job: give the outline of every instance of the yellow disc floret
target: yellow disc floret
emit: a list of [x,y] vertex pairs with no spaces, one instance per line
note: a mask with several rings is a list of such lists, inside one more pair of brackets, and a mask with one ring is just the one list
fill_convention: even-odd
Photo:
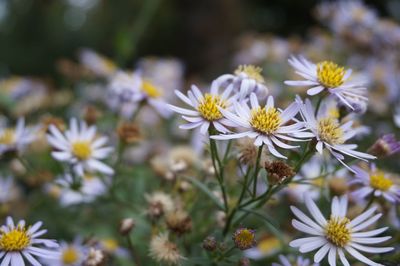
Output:
[[337,64],[330,61],[324,61],[317,64],[317,76],[319,81],[324,87],[329,88],[334,88],[339,86],[343,84],[344,82],[345,69]]
[[31,238],[30,237],[25,227],[18,227],[8,232],[0,232],[0,250],[7,251],[7,252],[20,251],[24,250],[25,248],[29,246]]
[[74,141],[76,142],[72,143],[72,152],[74,156],[81,160],[86,160],[91,156],[92,152],[90,142],[86,141]]
[[390,189],[393,184],[393,181],[385,176],[385,173],[381,171],[377,171],[370,174],[370,183],[371,187],[377,190],[384,191],[386,191]]
[[331,217],[330,220],[329,219],[325,228],[325,235],[328,240],[332,243],[339,247],[343,247],[347,245],[351,238],[351,233],[349,228],[347,227],[350,221],[347,217],[342,218],[338,217]]
[[15,131],[12,129],[5,129],[0,136],[0,144],[7,145],[13,144],[15,141]]
[[79,259],[79,254],[77,250],[74,247],[70,246],[63,250],[62,255],[62,262],[66,265],[77,263]]
[[200,102],[197,108],[199,112],[203,118],[209,121],[214,121],[222,118],[223,116],[218,107],[222,108],[226,108],[226,103],[217,95],[205,94],[203,99]]
[[318,133],[321,140],[328,143],[332,145],[338,144],[342,144],[344,143],[343,136],[343,131],[339,124],[337,120],[331,117],[326,117],[328,118],[323,118],[318,121]]
[[234,71],[235,75],[239,75],[240,73],[244,73],[249,77],[255,80],[260,83],[264,83],[264,79],[261,74],[262,70],[262,68],[254,66],[255,65],[239,65],[237,69]]
[[264,134],[269,134],[273,133],[278,129],[281,124],[281,119],[280,114],[276,108],[272,107],[268,108],[268,110],[265,106],[264,108],[259,107],[254,109],[251,112],[251,116],[250,123],[253,128],[257,131]]
[[157,98],[161,96],[162,94],[160,90],[150,82],[148,81],[143,81],[141,89],[144,93],[146,93],[149,97],[153,98]]

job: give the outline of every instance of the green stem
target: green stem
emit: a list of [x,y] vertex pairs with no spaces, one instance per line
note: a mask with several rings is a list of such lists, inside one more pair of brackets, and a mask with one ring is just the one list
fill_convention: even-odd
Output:
[[133,243],[130,236],[128,235],[126,236],[130,252],[136,265],[136,266],[140,266],[141,264],[139,259],[139,255],[138,257],[134,247]]
[[258,152],[256,162],[255,170],[253,178],[254,183],[253,184],[253,197],[256,197],[257,179],[260,168],[260,162],[262,153],[263,145],[263,144],[259,147]]
[[372,194],[367,204],[364,208],[362,212],[360,213],[363,213],[371,206],[375,199],[374,192],[375,194],[375,189],[372,193]]

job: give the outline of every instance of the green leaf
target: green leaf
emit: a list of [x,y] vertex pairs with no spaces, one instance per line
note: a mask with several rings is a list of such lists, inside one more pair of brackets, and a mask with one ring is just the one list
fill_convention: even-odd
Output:
[[200,190],[206,195],[216,204],[219,209],[224,210],[224,207],[222,203],[214,194],[209,188],[195,178],[194,178],[190,176],[184,176],[184,178],[188,180],[196,187]]

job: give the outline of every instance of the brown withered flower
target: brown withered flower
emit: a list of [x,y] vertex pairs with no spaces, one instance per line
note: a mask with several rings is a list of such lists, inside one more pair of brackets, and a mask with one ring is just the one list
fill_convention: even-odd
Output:
[[50,125],[53,125],[61,131],[63,131],[66,129],[66,125],[64,121],[60,118],[54,116],[46,115],[41,120],[42,126],[43,124],[43,129],[47,132]]
[[176,210],[166,214],[166,222],[168,229],[172,232],[178,234],[176,235],[181,235],[191,231],[192,227],[192,220],[188,214],[188,213],[182,210]]
[[295,174],[293,168],[284,162],[279,160],[274,160],[276,161],[266,162],[265,164],[265,168],[268,173],[268,180],[270,184],[280,184],[287,179],[293,177]]
[[117,129],[117,133],[121,141],[127,144],[131,144],[139,142],[142,139],[139,127],[134,123],[130,122],[123,122]]
[[96,107],[92,105],[89,105],[85,108],[83,116],[85,121],[86,121],[88,125],[91,125],[96,124],[97,120],[101,117],[101,113]]

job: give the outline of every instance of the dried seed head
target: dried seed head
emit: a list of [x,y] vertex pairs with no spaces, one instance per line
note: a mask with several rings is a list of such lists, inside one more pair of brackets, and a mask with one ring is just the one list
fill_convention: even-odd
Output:
[[126,218],[122,220],[120,224],[119,231],[122,236],[126,236],[126,235],[130,234],[130,233],[135,226],[135,221],[131,218]]
[[292,167],[282,161],[276,160],[274,161],[265,163],[265,168],[268,173],[268,181],[272,184],[280,184],[285,180],[294,176],[295,174]]
[[83,115],[84,119],[87,123],[87,124],[91,125],[96,124],[97,120],[101,117],[101,113],[100,112],[96,107],[92,105],[88,105],[85,110]]
[[192,227],[192,220],[188,214],[185,211],[181,210],[176,210],[166,214],[166,222],[168,229],[172,232],[178,234],[176,235],[181,235],[191,231]]
[[218,244],[215,238],[216,237],[210,236],[209,236],[207,237],[203,240],[203,242],[202,246],[205,250],[210,251],[215,251],[217,248],[217,244]]
[[134,123],[128,122],[123,122],[117,129],[117,133],[121,141],[128,144],[136,143],[140,141],[141,140],[141,136],[139,127]]

